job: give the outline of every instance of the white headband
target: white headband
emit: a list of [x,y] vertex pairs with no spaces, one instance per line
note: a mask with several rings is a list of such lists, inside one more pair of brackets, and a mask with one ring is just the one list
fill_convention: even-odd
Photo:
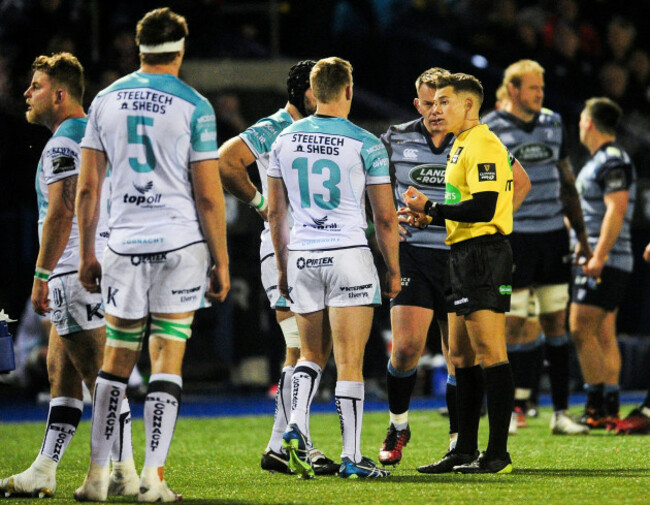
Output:
[[180,40],[167,42],[161,44],[153,45],[147,45],[141,44],[139,47],[141,53],[166,53],[182,51],[184,47],[184,38],[181,38]]

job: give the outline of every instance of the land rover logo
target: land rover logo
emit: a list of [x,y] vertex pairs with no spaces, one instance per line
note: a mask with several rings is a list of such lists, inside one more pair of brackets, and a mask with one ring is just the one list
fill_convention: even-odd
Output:
[[409,179],[416,185],[433,187],[434,186],[443,186],[444,182],[446,165],[442,164],[427,164],[417,166],[410,170],[409,175]]
[[516,148],[513,153],[520,162],[525,165],[525,162],[542,162],[552,160],[554,154],[552,149],[548,145],[540,143],[527,143],[529,144],[524,144]]

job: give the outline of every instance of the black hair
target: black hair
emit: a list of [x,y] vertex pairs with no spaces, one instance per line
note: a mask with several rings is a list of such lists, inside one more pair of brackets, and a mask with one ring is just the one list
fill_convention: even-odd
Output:
[[312,60],[303,60],[293,65],[290,69],[287,80],[287,90],[289,102],[299,110],[304,118],[308,115],[305,109],[304,97],[305,93],[310,87],[310,72],[316,62]]

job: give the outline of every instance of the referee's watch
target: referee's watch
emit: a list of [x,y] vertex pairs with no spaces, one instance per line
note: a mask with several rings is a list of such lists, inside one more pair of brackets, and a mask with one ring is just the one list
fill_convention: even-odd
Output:
[[427,201],[424,206],[424,213],[431,217],[433,219],[435,219],[439,214],[439,210],[437,207],[437,202],[432,202],[431,200],[427,200]]

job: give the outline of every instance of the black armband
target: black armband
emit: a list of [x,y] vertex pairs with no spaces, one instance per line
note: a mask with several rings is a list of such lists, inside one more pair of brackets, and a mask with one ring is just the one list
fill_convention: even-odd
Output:
[[486,191],[473,194],[473,198],[456,204],[440,204],[432,205],[436,212],[436,217],[440,217],[446,219],[459,222],[487,222],[491,221],[495,213],[498,196],[498,192],[490,191]]

